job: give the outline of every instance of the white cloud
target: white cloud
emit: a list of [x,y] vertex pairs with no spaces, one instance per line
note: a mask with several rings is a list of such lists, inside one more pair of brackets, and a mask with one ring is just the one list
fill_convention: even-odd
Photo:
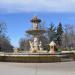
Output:
[[8,13],[17,12],[75,12],[75,0],[0,0],[0,12],[10,12]]

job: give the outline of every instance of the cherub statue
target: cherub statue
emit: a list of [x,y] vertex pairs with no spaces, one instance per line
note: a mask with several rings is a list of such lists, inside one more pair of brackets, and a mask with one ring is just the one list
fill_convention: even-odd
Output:
[[43,49],[42,46],[42,42],[40,40],[39,47],[40,51],[44,50]]
[[33,42],[29,41],[30,46],[30,50],[34,50]]

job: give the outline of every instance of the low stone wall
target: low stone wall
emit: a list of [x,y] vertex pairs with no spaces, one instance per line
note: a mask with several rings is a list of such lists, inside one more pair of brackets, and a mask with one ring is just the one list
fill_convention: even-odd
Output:
[[54,56],[23,56],[25,57],[21,56],[15,56],[17,57],[11,56],[0,56],[0,61],[5,62],[19,62],[32,63],[43,63],[56,62],[60,62],[62,60],[58,57]]
[[37,54],[25,55],[14,55],[10,54],[10,55],[5,54],[4,56],[0,56],[0,61],[5,62],[19,62],[32,63],[44,63],[57,62],[61,62],[65,60],[63,59],[68,60],[66,59],[71,59],[71,57],[74,61],[75,59],[75,53],[64,53],[60,54],[56,54],[54,55],[48,54],[44,54],[46,55],[42,54],[38,55],[39,54],[35,55]]
[[70,56],[74,59],[75,62],[75,54],[74,52],[73,55]]

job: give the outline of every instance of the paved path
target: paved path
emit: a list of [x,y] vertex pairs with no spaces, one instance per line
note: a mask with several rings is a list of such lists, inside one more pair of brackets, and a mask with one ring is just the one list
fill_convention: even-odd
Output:
[[75,62],[66,62],[52,63],[16,63],[4,62],[0,62],[0,75],[75,75]]

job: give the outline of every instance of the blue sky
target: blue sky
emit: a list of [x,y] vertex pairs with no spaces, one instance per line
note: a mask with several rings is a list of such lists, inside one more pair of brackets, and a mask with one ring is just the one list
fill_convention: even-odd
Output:
[[0,22],[5,22],[7,25],[7,32],[8,32],[7,34],[11,40],[12,45],[15,45],[13,46],[18,47],[18,43],[20,39],[21,38],[25,37],[25,31],[31,28],[32,27],[32,23],[31,25],[30,21],[32,18],[32,17],[36,15],[37,16],[44,21],[45,21],[45,27],[48,27],[51,22],[53,22],[55,26],[58,25],[59,22],[61,21],[63,25],[68,24],[73,24],[74,26],[75,22],[75,0],[0,0]]

